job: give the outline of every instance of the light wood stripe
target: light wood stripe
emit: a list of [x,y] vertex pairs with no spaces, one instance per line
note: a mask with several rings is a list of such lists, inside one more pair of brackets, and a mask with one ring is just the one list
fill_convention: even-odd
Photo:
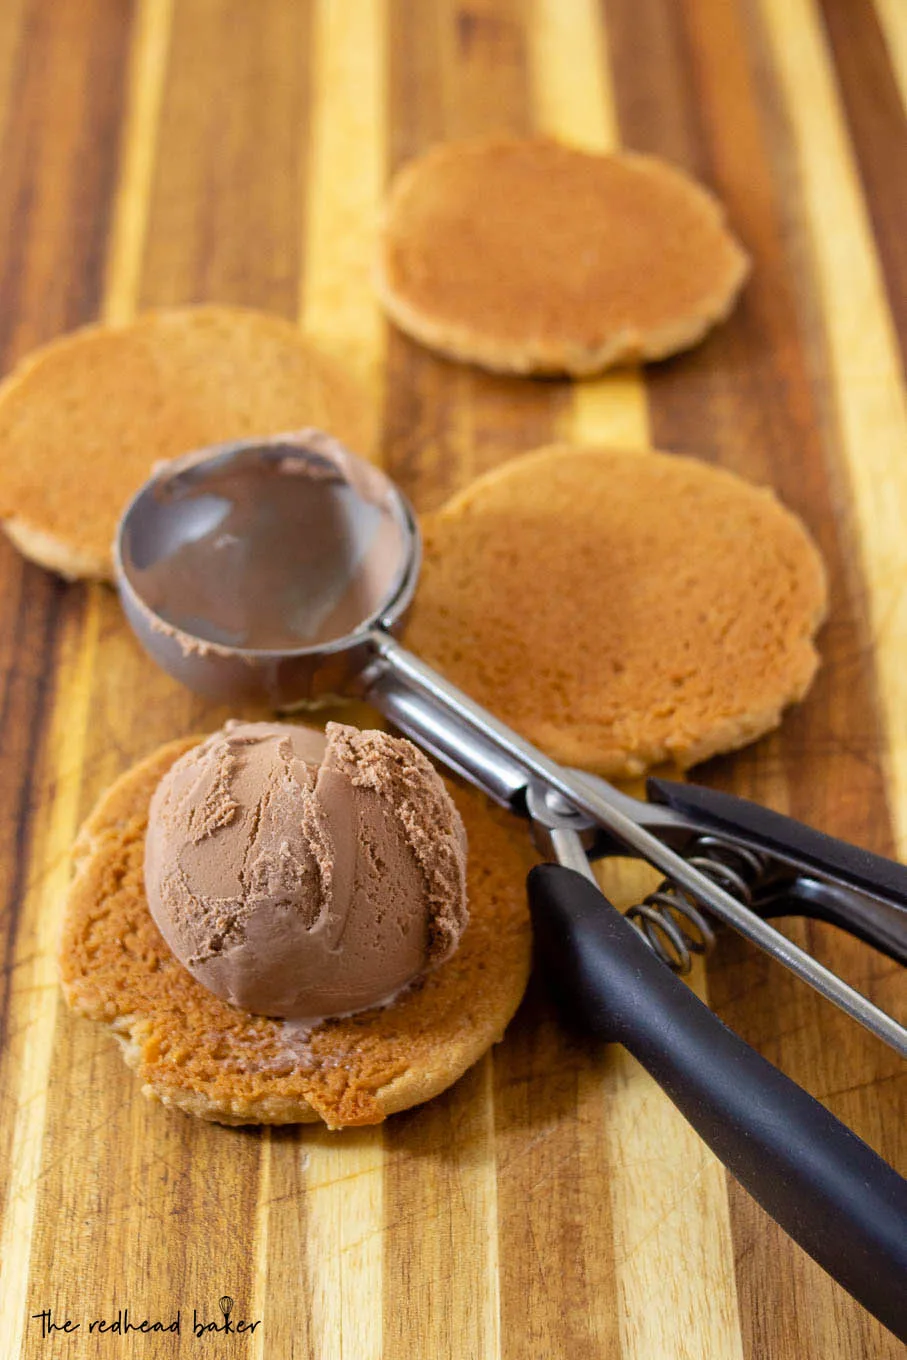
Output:
[[[384,187],[386,156],[386,18],[384,5],[373,0],[351,0],[342,6],[321,0],[314,12],[313,95],[310,122],[305,251],[300,306],[302,330],[357,373],[365,387],[377,421],[383,398],[384,323],[371,284],[375,228]],[[378,1360],[383,1350],[381,1300],[383,1296],[384,1150],[381,1128],[340,1136],[322,1131],[306,1137],[305,1190],[305,1256],[311,1300],[311,1341],[323,1360]],[[280,1279],[282,1264],[273,1254],[268,1264],[270,1277]],[[289,1145],[273,1145],[277,1159],[293,1155]],[[274,1176],[287,1175],[277,1163]]]
[[[603,1136],[608,1159],[622,1360],[714,1355],[730,1360],[743,1356],[725,1169],[666,1098],[658,1086],[624,1050],[615,1047],[599,1093]],[[623,860],[603,863],[598,875],[606,895],[622,910],[641,900],[658,883],[658,876],[646,867]],[[688,982],[700,997],[706,999],[705,969],[699,962]]]
[[666,1097],[625,1052],[616,1052],[604,1096],[608,1107],[620,1113],[605,1121],[606,1143],[612,1173],[612,1212],[616,1229],[616,1269],[622,1357],[640,1359],[714,1355],[730,1360],[743,1356],[724,1169],[675,1111],[665,1118]]
[[565,432],[571,441],[578,444],[610,446],[623,449],[643,451],[651,446],[651,435],[643,381],[631,370],[619,369],[595,379],[589,379],[577,384],[569,410]]
[[[818,0],[820,16],[828,42],[828,52],[835,64],[835,79],[860,181],[861,193],[870,221],[889,308],[900,346],[902,366],[907,366],[907,237],[903,228],[907,213],[907,107],[882,26],[872,0]],[[902,12],[903,25],[907,27],[907,7]]]
[[533,96],[535,119],[540,131],[594,152],[618,148],[620,139],[605,53],[599,6],[592,0],[575,0],[569,7],[555,0],[534,0],[529,28]]
[[340,1134],[320,1130],[307,1138],[306,1189],[306,1250],[311,1321],[315,1352],[321,1360],[377,1360],[383,1353],[382,1285],[384,1216],[383,1211],[383,1142],[380,1128]]
[[305,258],[300,306],[303,329],[359,373],[378,409],[383,385],[381,371],[385,346],[384,323],[372,285],[375,232],[384,189],[386,160],[386,13],[382,0],[348,0],[342,6],[321,0],[315,10],[313,97],[310,127],[310,157]]
[[[618,150],[620,141],[606,42],[599,7],[591,0],[579,0],[569,7],[557,0],[534,0],[531,28],[532,89],[538,126],[542,132],[592,151]],[[598,378],[575,383],[561,422],[564,436],[578,443],[598,443],[631,448],[649,446],[650,437],[644,383],[638,369],[621,369]]]
[[477,1269],[483,1278],[483,1286],[477,1292],[481,1309],[476,1328],[476,1356],[494,1360],[502,1354],[499,1225],[495,1147],[495,1119],[493,1058],[490,1052],[482,1062],[481,1073],[482,1084],[481,1113],[483,1118],[482,1139],[474,1159],[470,1159],[461,1171],[460,1178],[465,1200],[470,1204],[484,1243],[484,1257],[477,1262]]
[[106,321],[115,323],[128,320],[136,308],[147,229],[148,207],[157,143],[157,134],[172,25],[173,0],[138,0],[130,58],[127,106],[124,121],[120,167],[106,265],[103,314]]
[[269,1352],[266,1347],[266,1339],[269,1335],[268,1280],[268,1255],[270,1243],[270,1207],[272,1191],[271,1165],[272,1161],[272,1128],[265,1127],[260,1130],[259,1147],[259,1165],[254,1242],[255,1257],[252,1278],[252,1296],[250,1312],[251,1319],[260,1319],[262,1324],[257,1330],[250,1343],[249,1360],[266,1360]]
[[762,9],[797,149],[804,200],[815,259],[821,308],[835,386],[842,449],[852,494],[852,511],[869,598],[879,697],[885,726],[892,813],[899,856],[907,855],[907,711],[903,659],[907,651],[907,549],[903,533],[907,517],[907,405],[897,346],[881,273],[819,21],[810,0],[763,0]]
[[902,0],[874,0],[875,8],[884,33],[886,43],[904,106],[907,111],[907,11]]
[[46,1120],[51,1093],[48,1087],[59,1001],[56,953],[64,894],[69,877],[69,851],[79,823],[82,768],[90,720],[91,678],[98,647],[99,611],[93,594],[83,617],[73,616],[61,650],[54,708],[49,730],[48,765],[40,786],[52,791],[36,824],[30,861],[34,866],[34,888],[26,894],[17,939],[11,999],[10,1057],[20,1071],[10,1161],[11,1171],[0,1242],[0,1333],[9,1356],[18,1356],[22,1345],[32,1236],[35,1228]]

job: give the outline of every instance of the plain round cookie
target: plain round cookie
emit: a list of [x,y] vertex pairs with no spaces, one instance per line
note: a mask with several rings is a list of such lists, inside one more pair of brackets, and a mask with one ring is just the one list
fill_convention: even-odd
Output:
[[195,737],[169,743],[127,772],[105,793],[79,833],[74,852],[75,871],[65,908],[60,954],[61,979],[66,1000],[74,1011],[107,1024],[122,1044],[126,1061],[139,1072],[145,1094],[205,1119],[227,1124],[324,1122],[331,1128],[378,1123],[390,1114],[424,1102],[449,1087],[502,1036],[524,993],[530,968],[531,942],[524,878],[536,860],[526,828],[473,790],[447,784],[466,825],[469,847],[467,878],[470,918],[455,955],[389,1007],[323,1023],[307,1033],[291,1023],[254,1016],[227,1004],[197,982],[169,951],[149,914],[142,877],[148,802],[161,777],[179,757],[204,738]]
[[202,306],[150,312],[125,325],[83,327],[28,355],[0,387],[0,517],[10,538],[25,555],[68,578],[112,579],[111,546],[121,511],[158,461],[225,440],[278,433],[311,425],[328,430],[357,453],[369,455],[372,438],[365,399],[345,370],[308,343],[296,327],[279,317],[243,308]]
[[517,458],[474,482],[423,523],[425,555],[406,641],[415,652],[555,759],[609,776],[633,776],[664,760],[688,767],[716,753],[743,746],[778,724],[784,706],[803,697],[819,663],[812,639],[826,613],[826,581],[821,557],[803,525],[772,493],[694,459],[657,453],[554,446]]
[[409,335],[444,354],[494,370],[588,375],[625,360],[661,358],[693,345],[729,312],[748,271],[748,258],[725,226],[723,209],[715,197],[676,168],[655,157],[629,153],[593,154],[549,140],[498,137],[442,144],[405,166],[392,183],[387,204],[376,277],[380,299],[393,321]]

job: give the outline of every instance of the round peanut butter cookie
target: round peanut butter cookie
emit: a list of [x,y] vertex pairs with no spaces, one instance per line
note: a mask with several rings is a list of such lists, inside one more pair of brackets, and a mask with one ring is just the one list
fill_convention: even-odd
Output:
[[390,188],[376,281],[386,311],[403,331],[440,352],[493,370],[587,375],[628,359],[657,359],[693,345],[729,312],[748,270],[748,258],[725,226],[723,209],[715,197],[676,168],[655,157],[626,153],[598,155],[547,140],[497,137],[438,145],[403,168]]
[[157,462],[216,442],[313,426],[329,430],[354,451],[367,456],[372,439],[365,400],[347,373],[306,341],[296,327],[279,317],[242,308],[203,306],[146,313],[125,326],[89,326],[54,341],[26,358],[0,387],[0,517],[10,538],[25,555],[66,577],[112,579],[111,547],[120,513]]
[[72,1010],[107,1024],[122,1044],[127,1062],[138,1070],[145,1094],[209,1120],[228,1124],[324,1122],[331,1128],[378,1123],[390,1114],[425,1101],[445,1090],[500,1037],[522,998],[530,967],[531,942],[524,880],[535,859],[527,830],[472,790],[448,786],[465,824],[469,845],[467,880],[470,919],[454,955],[387,1007],[303,1029],[298,1023],[254,1016],[219,999],[192,976],[169,951],[151,917],[145,896],[143,866],[149,800],[163,775],[179,757],[203,739],[197,736],[167,744],[129,771],[107,791],[83,827],[75,846],[75,873],[66,904],[60,959],[63,992]]
[[406,642],[427,661],[554,758],[609,776],[632,776],[668,759],[686,768],[714,754],[744,745],[778,724],[784,706],[804,696],[819,663],[812,639],[827,610],[823,562],[802,523],[767,490],[693,459],[665,454],[558,446],[526,454],[482,477],[423,522],[426,555]]

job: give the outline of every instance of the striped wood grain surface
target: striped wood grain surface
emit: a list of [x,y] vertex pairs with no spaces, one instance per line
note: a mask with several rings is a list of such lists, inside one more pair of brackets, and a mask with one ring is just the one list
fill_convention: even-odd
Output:
[[[556,436],[670,447],[772,483],[817,533],[831,573],[833,614],[821,641],[826,664],[809,699],[772,738],[696,774],[882,852],[907,855],[907,536],[907,415],[903,367],[907,334],[907,10],[900,0],[260,0],[2,0],[0,15],[0,358],[4,371],[34,344],[93,317],[125,318],[141,307],[208,299],[262,306],[293,318],[358,369],[383,420],[383,463],[425,510],[480,471]],[[0,836],[2,1061],[0,1065],[0,1355],[196,1354],[360,1360],[544,1360],[895,1356],[897,1345],[795,1248],[735,1186],[628,1058],[565,1038],[535,987],[503,1044],[444,1097],[377,1130],[334,1136],[309,1130],[237,1131],[205,1126],[145,1102],[107,1035],[69,1016],[58,999],[52,958],[69,846],[78,823],[107,782],[160,742],[225,718],[151,669],[135,649],[107,589],[66,586],[0,546]],[[385,328],[368,287],[374,220],[388,174],[435,140],[499,128],[547,131],[599,149],[621,145],[665,154],[716,188],[756,264],[735,318],[689,357],[579,386],[494,379],[436,359]],[[725,937],[700,985],[722,1016],[907,1174],[907,1083],[895,1057],[741,941]],[[896,967],[829,929],[790,923],[788,931],[872,997],[904,1016],[904,983]],[[86,1337],[87,1321],[127,1306],[134,1318],[184,1316],[182,1337]],[[262,1325],[247,1338],[194,1342],[191,1309],[214,1319],[221,1294]],[[80,1332],[43,1341],[32,1315],[47,1307],[82,1324]],[[639,870],[609,868],[608,887],[626,901],[640,888]]]

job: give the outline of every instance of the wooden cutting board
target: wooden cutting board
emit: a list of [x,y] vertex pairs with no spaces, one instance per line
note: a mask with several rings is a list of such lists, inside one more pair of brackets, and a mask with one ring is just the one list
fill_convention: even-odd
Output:
[[[6,0],[0,6],[0,359],[5,370],[32,345],[97,316],[122,319],[142,307],[208,299],[257,305],[293,318],[362,373],[384,426],[383,464],[425,510],[479,472],[557,435],[690,452],[775,486],[817,534],[830,569],[833,613],[821,639],[825,665],[809,700],[754,749],[698,770],[697,779],[745,794],[882,853],[907,855],[907,412],[903,367],[907,328],[907,10],[900,0],[349,0]],[[3,1357],[204,1354],[361,1360],[537,1360],[895,1356],[900,1349],[738,1190],[645,1076],[620,1052],[568,1041],[535,988],[501,1046],[445,1096],[378,1129],[338,1136],[304,1130],[238,1131],[204,1125],[146,1102],[107,1034],[68,1015],[57,992],[53,954],[72,835],[101,789],[159,742],[219,724],[226,715],[183,692],[139,655],[108,589],[66,585],[0,546],[0,887],[3,903],[0,1347]],[[625,146],[665,154],[716,188],[756,265],[735,317],[689,357],[579,385],[498,379],[437,360],[384,327],[368,283],[375,219],[388,173],[435,140],[499,128],[547,131],[595,148]],[[740,940],[725,936],[700,983],[721,1016],[907,1174],[907,1081],[897,1057]],[[834,930],[790,921],[784,929],[881,1004],[906,1018],[902,971]],[[181,1335],[87,1332],[127,1308],[130,1323],[181,1320]],[[192,1319],[222,1321],[221,1296],[256,1329],[195,1339]],[[625,903],[641,886],[638,870],[607,878]],[[42,1339],[41,1312],[80,1328]]]

